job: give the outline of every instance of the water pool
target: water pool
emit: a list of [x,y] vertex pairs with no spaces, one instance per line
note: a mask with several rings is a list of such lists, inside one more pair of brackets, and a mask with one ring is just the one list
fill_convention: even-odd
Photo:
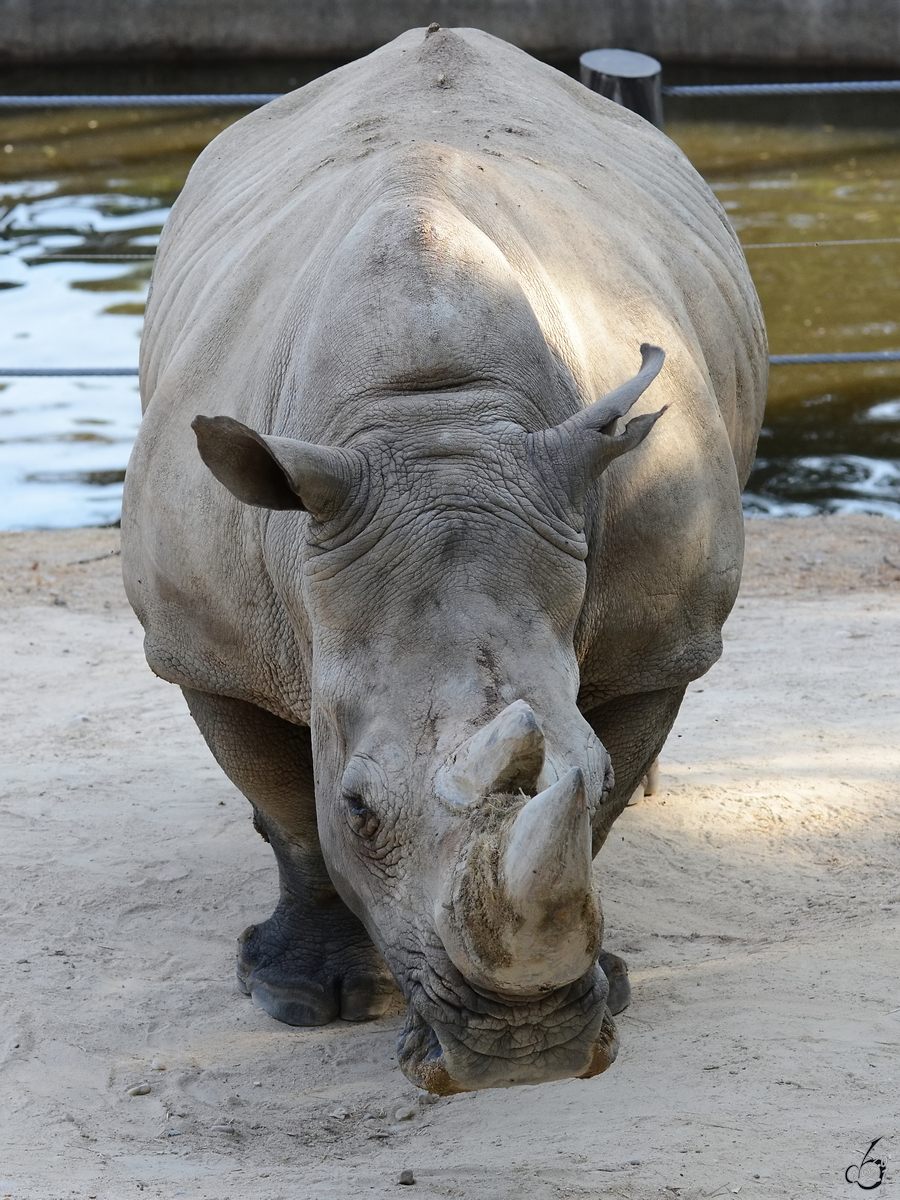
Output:
[[[739,233],[763,304],[773,354],[900,349],[900,131],[892,124],[896,97],[843,97],[769,101],[671,101],[667,107],[667,131],[709,180]],[[151,261],[78,261],[78,255],[152,254],[163,222],[196,155],[241,109],[0,110],[0,367],[131,367],[135,364]],[[774,367],[758,458],[744,499],[747,512],[786,515],[828,511],[877,512],[900,518],[900,363],[834,367]],[[0,527],[8,529],[107,524],[118,518],[124,469],[140,416],[137,381],[129,378],[0,378]],[[23,92],[282,91],[316,75],[319,64],[267,64],[180,69],[147,67],[36,73],[21,69],[6,76],[5,90]],[[683,70],[669,82],[700,81]]]

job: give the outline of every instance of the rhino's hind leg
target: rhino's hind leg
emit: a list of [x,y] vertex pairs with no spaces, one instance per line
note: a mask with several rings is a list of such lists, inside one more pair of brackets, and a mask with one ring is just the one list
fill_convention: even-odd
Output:
[[335,1019],[366,1020],[382,1015],[396,993],[393,979],[362,925],[342,902],[329,878],[318,842],[309,729],[291,724],[249,703],[183,688],[192,715],[222,769],[254,806],[254,825],[272,847],[279,869],[280,897],[272,917],[247,929],[239,939],[237,969],[239,987],[274,1018],[293,1025],[320,1025]]
[[[638,789],[645,795],[653,794],[659,787],[659,769],[658,756],[676,718],[684,693],[684,687],[626,697],[584,714],[610,754],[615,775],[615,783],[607,828],[599,831],[601,844],[614,820],[633,799]],[[615,954],[602,949],[599,958],[599,964],[611,985],[606,1005],[613,1016],[630,1005],[631,989],[625,962]]]
[[658,756],[649,767],[647,772],[639,782],[626,805],[631,806],[640,802],[643,798],[654,795],[659,790],[660,772],[660,764]]
[[622,697],[592,710],[584,711],[584,716],[610,754],[616,782],[608,805],[608,815],[605,828],[595,831],[595,852],[599,849],[612,824],[631,800],[640,784],[648,795],[658,790],[659,780],[658,756],[677,716],[686,688],[680,687]]

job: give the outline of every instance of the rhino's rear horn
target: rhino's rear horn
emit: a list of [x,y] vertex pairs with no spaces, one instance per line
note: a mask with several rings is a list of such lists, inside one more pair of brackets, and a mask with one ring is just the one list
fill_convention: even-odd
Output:
[[533,795],[544,763],[545,743],[543,731],[535,713],[525,701],[520,700],[511,704],[461,746],[439,774],[437,781],[438,792],[448,802],[461,807],[492,793],[523,793]]
[[357,451],[331,448],[295,439],[263,435],[233,418],[197,416],[192,423],[201,457],[214,476],[243,503],[264,508],[283,510],[294,509],[305,510],[322,519],[337,515],[345,508],[359,489],[362,473],[362,457]]

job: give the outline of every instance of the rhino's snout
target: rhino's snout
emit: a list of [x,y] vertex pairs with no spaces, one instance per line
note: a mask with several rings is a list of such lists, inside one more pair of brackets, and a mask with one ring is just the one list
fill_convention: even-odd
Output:
[[603,972],[595,965],[583,978],[548,995],[518,1004],[473,988],[451,968],[440,977],[435,974],[415,990],[410,1003],[406,1024],[398,1042],[398,1062],[406,1075],[415,1085],[440,1095],[491,1088],[533,1084],[574,1077],[589,1078],[609,1068],[619,1049],[615,1027],[605,1005],[609,987]]
[[[593,888],[591,810],[582,766],[560,771],[548,762],[545,732],[530,705],[517,700],[460,746],[435,776],[438,796],[454,816],[434,898],[434,928],[439,940],[430,946],[424,966],[407,988],[408,1018],[398,1046],[399,1063],[411,1082],[439,1094],[591,1076],[605,1070],[616,1056],[616,1035],[607,1010],[608,982],[597,964],[602,923]],[[586,764],[594,788],[608,778],[608,757],[594,738],[601,761]]]

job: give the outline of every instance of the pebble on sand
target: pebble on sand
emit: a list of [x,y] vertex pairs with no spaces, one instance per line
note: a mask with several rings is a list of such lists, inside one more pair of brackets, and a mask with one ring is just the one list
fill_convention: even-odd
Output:
[[412,1170],[406,1169],[401,1172],[398,1183],[402,1185],[413,1185],[415,1182],[415,1178]]
[[146,1083],[142,1083],[127,1089],[127,1094],[131,1096],[141,1096],[149,1094],[151,1091],[151,1086]]
[[395,1120],[399,1122],[404,1121],[412,1120],[416,1114],[414,1109],[410,1107],[403,1107],[396,1110],[394,1116]]
[[211,1127],[211,1132],[227,1134],[234,1134],[236,1131],[232,1125],[224,1124],[216,1124]]
[[157,1058],[154,1058],[151,1063],[151,1070],[158,1071],[165,1071],[167,1068],[167,1064],[163,1061]]

